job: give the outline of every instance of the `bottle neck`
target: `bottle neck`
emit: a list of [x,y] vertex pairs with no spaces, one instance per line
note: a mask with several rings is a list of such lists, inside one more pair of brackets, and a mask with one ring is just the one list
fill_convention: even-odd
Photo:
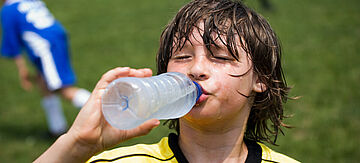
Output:
[[196,100],[197,102],[200,97],[202,93],[202,91],[201,87],[197,82],[193,81],[193,82],[195,85],[197,89],[197,96]]

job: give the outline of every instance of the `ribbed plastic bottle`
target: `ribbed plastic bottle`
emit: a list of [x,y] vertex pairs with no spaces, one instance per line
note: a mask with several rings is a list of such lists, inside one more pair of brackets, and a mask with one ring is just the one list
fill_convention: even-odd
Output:
[[169,72],[154,76],[145,78],[127,77],[117,79],[108,85],[102,98],[102,112],[109,124],[119,129],[131,129],[136,127],[146,121],[153,118],[160,119],[172,119],[181,117],[188,113],[195,104],[202,93],[199,85],[191,80],[184,74],[176,72]]

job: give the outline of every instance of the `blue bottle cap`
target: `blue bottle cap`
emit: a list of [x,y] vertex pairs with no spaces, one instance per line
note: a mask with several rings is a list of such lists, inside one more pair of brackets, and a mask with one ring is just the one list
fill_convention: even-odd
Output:
[[197,82],[193,81],[193,82],[195,85],[197,89],[197,96],[196,100],[197,102],[202,93],[202,91],[201,87]]

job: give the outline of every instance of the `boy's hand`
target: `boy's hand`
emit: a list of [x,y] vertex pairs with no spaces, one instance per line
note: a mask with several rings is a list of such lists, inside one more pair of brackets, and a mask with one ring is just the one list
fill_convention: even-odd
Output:
[[33,85],[32,84],[32,80],[30,79],[33,79],[28,70],[25,59],[20,55],[19,55],[15,58],[14,58],[16,66],[18,70],[18,73],[21,87],[26,91],[30,91],[32,89]]
[[23,71],[19,73],[19,77],[21,86],[25,91],[31,91],[33,87],[32,82],[32,78],[28,72],[29,71]]
[[119,143],[131,138],[149,133],[152,129],[160,124],[160,120],[153,119],[146,122],[136,128],[129,130],[120,130],[111,126],[107,122],[102,114],[101,105],[101,98],[108,84],[114,80],[121,77],[150,77],[153,72],[149,69],[131,69],[126,67],[124,68],[116,68],[105,73],[97,84],[88,101],[79,113],[72,126],[68,132],[57,139],[55,143],[49,148],[38,158],[33,162],[85,162],[97,153],[101,152]]
[[101,106],[101,98],[105,90],[109,83],[118,78],[123,77],[149,77],[152,75],[152,71],[149,69],[133,69],[127,67],[123,68],[116,68],[111,70],[104,74],[100,80],[97,84],[90,97],[88,101],[79,113],[75,121],[69,131],[66,135],[69,136],[77,142],[88,147],[92,149],[93,154],[100,152],[113,146],[128,139],[139,136],[149,133],[152,129],[160,124],[160,120],[153,119],[148,121],[136,128],[129,130],[120,130],[111,126],[105,119],[102,113]]

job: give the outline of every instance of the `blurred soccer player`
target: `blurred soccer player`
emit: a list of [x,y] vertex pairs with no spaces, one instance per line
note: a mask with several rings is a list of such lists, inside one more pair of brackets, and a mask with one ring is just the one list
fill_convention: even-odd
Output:
[[64,98],[71,101],[75,107],[80,108],[85,104],[91,93],[87,90],[74,86],[76,79],[75,75],[72,69],[69,55],[67,35],[63,27],[54,17],[49,11],[44,3],[39,0],[3,0],[4,4],[1,11],[2,39],[1,50],[2,56],[13,59],[17,65],[21,85],[24,90],[31,90],[32,86],[31,76],[29,73],[25,60],[21,54],[23,49],[25,50],[32,65],[36,68],[37,72],[36,82],[39,86],[43,95],[42,104],[46,114],[49,130],[52,135],[57,136],[63,133],[67,130],[67,123],[63,113],[60,98],[56,95],[59,94]]

